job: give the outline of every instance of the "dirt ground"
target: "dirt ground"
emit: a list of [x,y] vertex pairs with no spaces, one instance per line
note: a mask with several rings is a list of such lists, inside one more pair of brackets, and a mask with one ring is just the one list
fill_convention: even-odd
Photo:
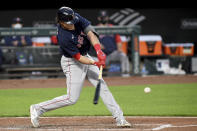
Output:
[[[178,75],[168,76],[162,75],[164,76],[149,76],[145,77],[137,76],[125,77],[127,78],[119,77],[105,77],[103,78],[106,82],[108,86],[130,85],[140,85],[158,84],[181,83],[192,83],[197,82],[197,76],[193,75]],[[66,86],[66,79],[64,78],[61,78],[57,79],[22,79],[0,80],[0,89],[4,89],[21,88],[51,88],[60,87],[65,88]],[[92,86],[88,80],[87,79],[84,83],[84,87],[91,86]]]
[[5,118],[0,118],[0,130],[3,131],[151,131],[155,130],[166,131],[197,131],[197,117],[126,117],[127,120],[131,123],[132,123],[132,127],[128,128],[121,128],[116,126],[114,121],[112,117],[108,116],[96,116],[98,117],[93,116],[85,117],[78,116],[74,117],[41,117],[40,120],[41,127],[37,128],[32,127],[29,117]]
[[[30,121],[30,117],[4,117],[0,118],[0,131],[107,131],[138,131],[155,130],[168,131],[197,131],[197,117],[153,117],[127,116],[126,119],[134,125],[130,128],[118,128],[115,124],[115,122],[112,117],[108,116],[77,116],[75,117],[41,117],[40,122],[42,127],[38,128],[33,128]],[[151,84],[176,83],[197,83],[197,76],[191,75],[184,75],[182,76],[150,76],[146,77],[134,76],[126,78],[118,77],[104,77],[104,81],[105,80],[109,86],[128,85],[136,85],[143,84],[147,85]],[[66,88],[66,78],[60,78],[58,79],[36,79],[32,80],[28,79],[18,80],[0,80],[0,89],[5,89],[26,88],[52,88],[59,87]],[[86,80],[83,87],[93,86]]]

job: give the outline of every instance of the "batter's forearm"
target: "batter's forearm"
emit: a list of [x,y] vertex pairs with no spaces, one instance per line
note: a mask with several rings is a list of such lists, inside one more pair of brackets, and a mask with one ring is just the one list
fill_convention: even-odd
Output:
[[90,64],[88,65],[93,64],[94,64],[95,61],[88,58],[89,57],[83,56],[79,53],[78,53],[74,55],[73,54],[73,58],[83,64]]
[[91,31],[89,31],[87,35],[89,39],[91,44],[94,46],[95,44],[99,44],[100,42],[96,35]]
[[80,56],[80,59],[78,61],[83,64],[93,65],[95,62],[96,61],[92,60],[85,56]]

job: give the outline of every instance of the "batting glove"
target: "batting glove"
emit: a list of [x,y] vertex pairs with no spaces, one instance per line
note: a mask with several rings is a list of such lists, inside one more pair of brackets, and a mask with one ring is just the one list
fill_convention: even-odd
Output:
[[94,47],[96,51],[97,55],[99,61],[102,62],[102,61],[105,62],[106,61],[106,57],[105,53],[101,50],[100,44],[95,44]]
[[98,62],[94,62],[94,65],[100,68],[100,66],[106,67],[105,66],[105,62],[103,61],[96,61]]

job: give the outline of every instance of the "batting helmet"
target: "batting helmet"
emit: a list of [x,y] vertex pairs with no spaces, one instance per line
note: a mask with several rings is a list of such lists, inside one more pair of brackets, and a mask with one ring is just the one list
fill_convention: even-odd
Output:
[[57,15],[57,19],[58,21],[62,21],[67,24],[75,24],[76,20],[75,19],[75,14],[73,10],[71,8],[67,7],[62,7],[58,10]]

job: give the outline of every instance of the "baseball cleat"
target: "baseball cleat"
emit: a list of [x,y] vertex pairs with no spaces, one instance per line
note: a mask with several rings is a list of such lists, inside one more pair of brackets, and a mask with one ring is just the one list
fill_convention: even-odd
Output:
[[39,123],[39,116],[35,107],[35,105],[31,105],[30,107],[30,111],[31,123],[32,123],[34,127],[39,127],[40,126]]
[[124,119],[120,119],[116,120],[117,122],[117,126],[120,127],[131,127],[131,124]]

